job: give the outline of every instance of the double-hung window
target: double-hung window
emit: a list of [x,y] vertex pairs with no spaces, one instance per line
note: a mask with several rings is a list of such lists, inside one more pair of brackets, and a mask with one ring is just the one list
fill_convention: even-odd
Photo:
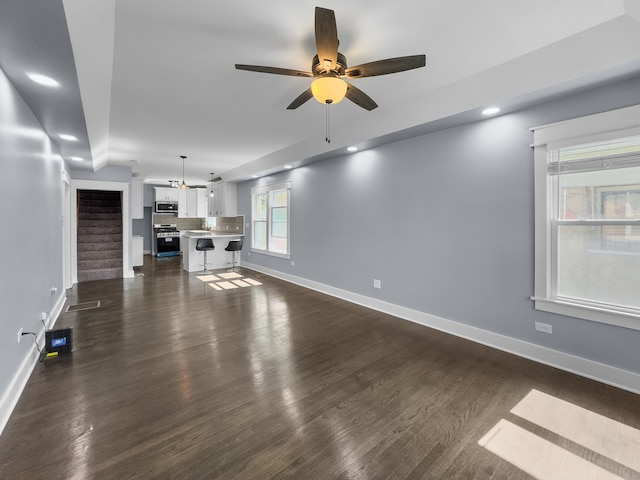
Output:
[[252,223],[253,227],[252,238],[252,249],[261,252],[288,258],[290,253],[289,229],[290,223],[290,181],[281,183],[255,187],[251,189],[252,205]]
[[537,309],[633,328],[640,329],[640,106],[590,116],[534,129],[536,192],[536,261],[535,300]]

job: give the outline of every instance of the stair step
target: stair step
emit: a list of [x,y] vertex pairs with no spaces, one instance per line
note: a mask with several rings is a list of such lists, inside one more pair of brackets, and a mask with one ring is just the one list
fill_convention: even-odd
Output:
[[117,215],[121,215],[121,210],[119,206],[97,205],[81,205],[80,207],[81,211],[85,213],[106,214]]
[[79,224],[77,234],[78,236],[91,235],[122,235],[122,225],[110,225],[80,226]]
[[103,251],[105,250],[122,252],[122,241],[112,242],[88,242],[78,242],[77,249],[78,253],[83,252]]
[[99,226],[118,226],[122,229],[122,223],[120,215],[116,218],[97,218],[93,215],[86,218],[78,218],[78,226],[86,227]]
[[102,269],[94,270],[83,272],[78,272],[78,281],[81,282],[99,280],[113,279],[118,278],[122,278],[123,271],[122,268],[106,268]]
[[122,258],[117,258],[115,259],[109,259],[87,260],[77,262],[78,273],[82,272],[86,272],[94,270],[119,268],[122,269]]
[[117,250],[95,250],[77,251],[77,262],[91,261],[104,260],[109,260],[114,259],[122,262],[122,249]]
[[79,211],[78,218],[79,222],[86,220],[93,220],[98,219],[109,220],[120,223],[122,222],[122,217],[121,213],[113,212],[107,212],[103,210],[97,211],[85,210],[83,206],[83,210]]
[[90,235],[78,235],[77,242],[78,240],[78,244],[85,243],[122,243],[122,233],[118,234],[112,234],[108,235],[104,234]]

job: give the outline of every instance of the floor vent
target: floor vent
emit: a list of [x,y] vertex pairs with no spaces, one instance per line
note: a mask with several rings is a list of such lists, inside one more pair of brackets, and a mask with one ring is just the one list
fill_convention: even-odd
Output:
[[67,312],[71,312],[92,309],[101,307],[100,306],[100,301],[94,301],[90,302],[86,302],[68,306],[65,311]]

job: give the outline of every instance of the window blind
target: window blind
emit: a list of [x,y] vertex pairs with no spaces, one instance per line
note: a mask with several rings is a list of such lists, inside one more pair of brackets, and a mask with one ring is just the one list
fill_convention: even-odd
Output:
[[617,139],[613,141],[602,142],[559,148],[550,152],[548,164],[548,172],[552,175],[559,175],[569,173],[587,172],[640,166],[640,135],[631,137]]

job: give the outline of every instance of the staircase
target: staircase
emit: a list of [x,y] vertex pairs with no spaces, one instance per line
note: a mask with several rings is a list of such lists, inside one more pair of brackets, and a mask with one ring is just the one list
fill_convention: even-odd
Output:
[[118,278],[122,278],[123,274],[122,219],[122,210],[121,191],[106,191],[78,190],[77,258],[77,266],[78,282]]

